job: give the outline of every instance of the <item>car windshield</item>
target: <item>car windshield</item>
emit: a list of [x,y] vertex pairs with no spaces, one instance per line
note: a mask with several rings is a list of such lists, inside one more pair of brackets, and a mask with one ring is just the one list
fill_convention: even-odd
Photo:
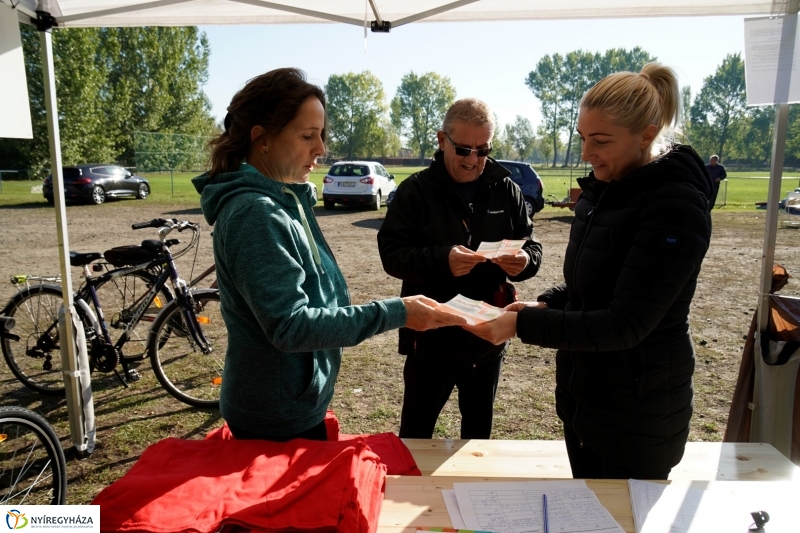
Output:
[[367,166],[359,165],[347,164],[342,165],[334,165],[330,170],[329,174],[333,176],[364,176],[369,175],[369,170]]

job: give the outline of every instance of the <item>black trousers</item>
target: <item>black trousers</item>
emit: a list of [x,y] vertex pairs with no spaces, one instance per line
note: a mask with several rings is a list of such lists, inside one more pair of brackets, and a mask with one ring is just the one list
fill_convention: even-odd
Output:
[[627,479],[666,480],[672,468],[665,471],[654,469],[643,470],[624,464],[624,458],[620,457],[619,464],[605,460],[586,446],[581,447],[580,440],[575,432],[568,427],[564,427],[565,440],[573,478],[578,479]]
[[493,417],[493,406],[502,365],[503,355],[477,365],[469,363],[459,363],[447,358],[407,356],[403,373],[405,388],[399,436],[403,438],[432,438],[436,422],[441,411],[456,386],[458,390],[458,404],[462,419],[460,438],[465,439],[490,439]]
[[324,420],[308,430],[293,435],[278,437],[274,437],[238,428],[228,424],[229,429],[236,439],[245,439],[249,440],[256,439],[283,442],[298,438],[323,441],[327,441],[327,429]]

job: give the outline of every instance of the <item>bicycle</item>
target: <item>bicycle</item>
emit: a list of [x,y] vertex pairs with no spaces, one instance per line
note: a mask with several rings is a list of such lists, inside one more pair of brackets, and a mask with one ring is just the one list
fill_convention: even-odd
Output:
[[[59,441],[52,428],[44,418],[30,410],[19,407],[0,407],[0,505],[62,505],[66,503],[67,482],[66,461]],[[7,317],[0,317],[0,339],[18,340],[17,336],[8,331],[14,327],[14,320]]]
[[[102,254],[70,252],[70,265],[83,268],[85,281],[75,296],[75,308],[84,326],[92,370],[115,373],[126,387],[128,381],[115,370],[121,363],[125,376],[138,380],[138,374],[128,367],[128,361],[142,359],[148,352],[157,379],[172,396],[189,405],[200,407],[217,407],[228,333],[219,312],[219,296],[216,290],[190,290],[178,274],[170,248],[180,241],[165,238],[173,229],[193,231],[192,242],[181,253],[193,247],[199,237],[199,225],[186,221],[155,219],[148,222],[133,224],[132,229],[157,228],[160,240],[144,240],[140,246],[117,247]],[[21,310],[20,316],[27,320],[25,331],[29,332],[24,350],[4,340],[3,352],[12,371],[26,386],[45,394],[63,394],[59,364],[54,364],[52,353],[58,349],[57,308],[53,302],[61,297],[61,287],[43,284],[22,291],[13,297],[5,312],[12,316]],[[115,342],[111,337],[103,313],[97,289],[105,287],[119,309],[112,315],[111,326],[121,331]],[[103,270],[103,265],[94,262],[104,258],[117,268],[94,278],[90,269]],[[152,323],[153,332],[137,330],[143,321]],[[135,351],[125,354],[124,347],[133,338],[135,343]],[[167,280],[171,281],[173,292],[167,288]],[[98,313],[92,312],[90,301]]]

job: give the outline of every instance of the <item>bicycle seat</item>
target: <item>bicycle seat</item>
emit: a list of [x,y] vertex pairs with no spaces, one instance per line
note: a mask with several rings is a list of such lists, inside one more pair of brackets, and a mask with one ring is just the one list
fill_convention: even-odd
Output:
[[89,264],[94,261],[103,258],[103,254],[98,252],[82,253],[71,251],[69,254],[70,258],[70,264],[75,267]]

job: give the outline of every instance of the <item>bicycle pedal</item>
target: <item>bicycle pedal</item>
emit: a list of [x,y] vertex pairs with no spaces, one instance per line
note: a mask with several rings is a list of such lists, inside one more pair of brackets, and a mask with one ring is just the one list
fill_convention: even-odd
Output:
[[129,381],[133,382],[138,381],[141,379],[141,375],[134,369],[129,369],[126,373],[126,379]]

